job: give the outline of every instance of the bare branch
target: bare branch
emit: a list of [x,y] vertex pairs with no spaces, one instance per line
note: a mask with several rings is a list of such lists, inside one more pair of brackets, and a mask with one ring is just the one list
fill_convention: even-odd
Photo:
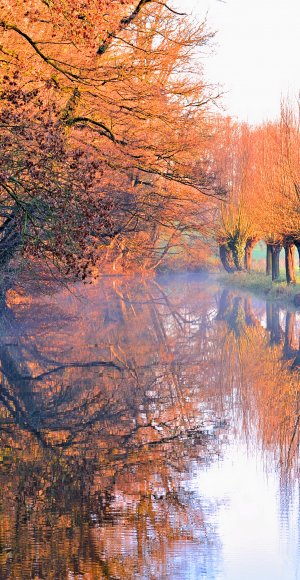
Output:
[[[145,5],[153,1],[154,0],[140,0],[135,9],[131,12],[129,16],[122,18],[118,27],[117,28],[116,32],[119,32],[125,29],[138,15],[141,11]],[[100,55],[104,54],[108,49],[114,37],[114,33],[109,33],[106,40],[102,42],[97,51],[97,54]]]

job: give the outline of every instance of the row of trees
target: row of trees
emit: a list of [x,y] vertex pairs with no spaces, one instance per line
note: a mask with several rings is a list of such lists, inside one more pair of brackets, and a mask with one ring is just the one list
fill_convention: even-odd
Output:
[[296,281],[295,275],[294,256],[295,248],[300,249],[300,113],[288,103],[282,103],[279,121],[269,122],[257,127],[232,123],[230,119],[220,121],[221,128],[217,136],[213,156],[218,169],[221,182],[228,193],[227,201],[219,205],[216,238],[219,245],[220,256],[224,267],[229,272],[251,269],[252,250],[259,240],[265,240],[267,250],[266,271],[276,281],[279,277],[279,257],[281,249],[285,250],[286,279],[289,284]]
[[0,96],[0,265],[2,269],[20,254],[27,260],[43,260],[49,268],[84,279],[98,268],[117,271],[131,269],[154,270],[164,264],[168,267],[199,266],[219,247],[221,261],[228,272],[251,268],[252,249],[259,239],[267,244],[267,270],[275,281],[279,276],[279,252],[285,247],[287,282],[295,282],[294,250],[300,244],[299,193],[299,114],[288,104],[282,104],[280,120],[254,128],[211,113],[211,105],[217,96],[205,84],[199,62],[199,49],[209,42],[212,35],[203,23],[195,23],[166,4],[147,0],[132,2],[61,0],[13,0],[0,6],[1,81]]

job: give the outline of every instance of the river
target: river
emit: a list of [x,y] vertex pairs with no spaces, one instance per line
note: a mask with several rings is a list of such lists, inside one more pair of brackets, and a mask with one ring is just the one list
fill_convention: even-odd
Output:
[[0,324],[0,579],[74,579],[283,580],[300,580],[299,492],[300,354],[299,347],[300,315],[233,289],[221,287],[215,280],[197,274],[164,276],[152,279],[103,278],[96,284],[40,291],[10,290],[2,301]]

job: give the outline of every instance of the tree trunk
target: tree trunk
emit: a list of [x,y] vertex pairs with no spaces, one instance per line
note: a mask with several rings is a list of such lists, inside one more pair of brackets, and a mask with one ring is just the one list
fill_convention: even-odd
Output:
[[281,247],[280,245],[274,245],[276,246],[272,246],[272,281],[274,281],[278,280],[280,276],[279,259],[280,255]]
[[225,270],[229,273],[233,273],[235,269],[232,264],[231,255],[230,249],[229,249],[227,244],[220,244],[219,249],[219,251],[221,262]]
[[296,284],[296,280],[294,262],[294,252],[295,248],[293,244],[289,242],[290,243],[286,243],[284,247],[285,251],[285,262],[286,278],[287,284]]
[[256,243],[256,239],[248,238],[246,242],[245,249],[244,260],[244,264],[245,268],[248,272],[251,271],[252,267],[252,255],[253,249]]
[[235,241],[231,240],[228,244],[229,249],[231,250],[234,264],[237,271],[243,271],[243,262],[244,248],[240,241],[239,240]]
[[298,255],[298,261],[299,259],[298,266],[299,270],[300,268],[300,242],[295,242],[295,245],[297,249]]
[[267,244],[266,249],[266,275],[271,275],[272,271],[272,246],[271,244]]

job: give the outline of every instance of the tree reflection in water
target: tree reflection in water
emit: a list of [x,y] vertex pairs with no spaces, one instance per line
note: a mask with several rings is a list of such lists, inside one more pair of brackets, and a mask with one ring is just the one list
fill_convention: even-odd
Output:
[[190,491],[189,480],[195,470],[219,456],[221,444],[226,445],[229,421],[235,421],[249,440],[255,439],[269,458],[271,453],[279,464],[283,481],[296,476],[299,441],[299,378],[300,356],[296,336],[300,329],[297,314],[284,312],[276,305],[252,304],[251,298],[227,289],[223,291],[195,276],[141,282],[115,278],[103,280],[96,286],[85,287],[76,297],[66,290],[45,296],[9,291],[2,305],[0,351],[1,372],[0,411],[1,435],[1,481],[0,548],[1,578],[184,578],[188,558],[196,560],[197,576],[210,578],[209,571],[218,569],[218,538],[207,517],[208,508]]
[[180,555],[185,545],[196,546],[199,560],[198,569],[204,573],[212,556],[211,544],[215,533],[206,523],[201,505],[187,488],[188,475],[201,460],[207,462],[218,453],[215,431],[224,428],[215,417],[207,403],[209,392],[217,380],[213,376],[213,317],[215,303],[198,284],[181,283],[179,291],[166,289],[155,283],[126,282],[114,279],[86,289],[76,298],[66,291],[50,297],[26,296],[10,291],[2,308],[0,356],[2,380],[0,396],[1,446],[1,514],[0,535],[1,567],[3,578],[58,578],[75,577],[98,578],[168,577],[168,570],[175,554]]
[[299,432],[300,410],[299,404],[300,384],[300,352],[299,348],[300,318],[295,311],[285,311],[276,303],[267,302],[264,306],[252,308],[249,296],[238,295],[226,289],[222,292],[217,319],[226,323],[223,327],[226,337],[226,343],[224,361],[224,375],[231,378],[235,388],[235,395],[239,397],[238,408],[244,431],[249,440],[255,435],[265,453],[270,452],[278,463],[283,484],[286,485],[290,479],[296,476],[299,470]]

